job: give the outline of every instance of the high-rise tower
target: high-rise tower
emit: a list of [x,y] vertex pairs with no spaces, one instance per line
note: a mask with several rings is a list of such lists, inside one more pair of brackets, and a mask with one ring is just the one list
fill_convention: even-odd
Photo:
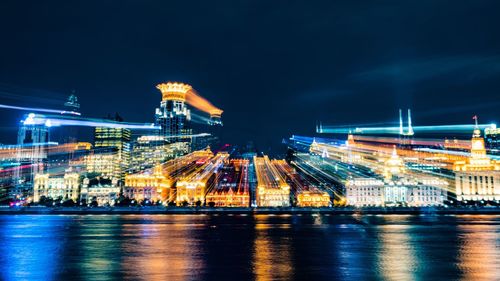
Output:
[[193,89],[190,85],[182,83],[172,82],[158,84],[156,88],[160,90],[162,94],[162,100],[159,108],[156,109],[156,124],[160,126],[160,136],[164,137],[167,142],[171,143],[180,141],[184,138],[182,136],[191,134],[191,129],[189,128],[190,112],[186,105],[186,95]]
[[[95,149],[98,150],[102,148],[116,148],[117,156],[118,160],[116,170],[117,168],[116,175],[118,179],[123,180],[125,172],[129,167],[130,159],[130,147],[131,133],[130,129],[124,128],[102,127],[96,127],[94,133]],[[114,118],[109,118],[114,121],[121,122],[124,121],[117,113]]]

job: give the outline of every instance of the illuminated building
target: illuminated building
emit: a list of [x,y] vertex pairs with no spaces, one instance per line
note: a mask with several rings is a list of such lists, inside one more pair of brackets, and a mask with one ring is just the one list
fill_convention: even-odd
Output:
[[37,203],[42,195],[48,198],[56,199],[60,198],[64,200],[71,199],[76,202],[78,200],[80,191],[79,178],[80,177],[78,173],[68,172],[61,176],[46,174],[36,174],[34,178],[34,194],[33,201]]
[[103,148],[96,150],[95,149],[88,155],[84,157],[86,170],[89,173],[93,173],[98,174],[103,177],[120,179],[121,175],[121,171],[120,160],[118,157],[118,152],[116,147],[112,147],[108,148]]
[[365,206],[384,206],[385,202],[384,195],[384,183],[382,180],[374,178],[355,178],[350,180],[346,184],[346,191],[345,193],[347,204],[358,207]]
[[358,207],[369,206],[409,206],[413,207],[436,206],[443,205],[447,195],[448,181],[433,177],[425,177],[417,178],[401,178],[396,181],[388,180],[383,180],[376,178],[354,178],[347,181],[346,186],[346,198],[347,204]]
[[[22,124],[19,129],[18,134],[18,147],[23,148],[19,150],[18,158],[21,161],[28,161],[32,163],[37,163],[47,158],[47,148],[49,144],[49,126],[35,124],[34,119],[36,115],[33,112],[27,115],[25,120],[21,121]],[[36,173],[38,171],[32,171]]]
[[487,201],[500,200],[500,163],[491,159],[486,153],[485,144],[484,140],[481,136],[481,132],[477,124],[477,117],[475,117],[476,123],[471,142],[471,153],[470,158],[466,161],[458,161],[454,164],[456,195],[458,201],[478,201],[483,200]]
[[438,206],[443,205],[447,197],[448,181],[437,177],[418,177],[412,180],[408,180],[405,185],[410,187],[409,191],[408,206],[413,206],[417,207],[422,206]]
[[256,200],[257,206],[262,207],[290,207],[290,187],[280,175],[267,156],[261,157],[254,157],[254,162],[257,179]]
[[284,160],[272,160],[271,163],[276,169],[282,178],[286,180],[287,184],[291,187],[291,190],[297,201],[297,206],[302,207],[329,207],[331,204],[330,197],[328,193],[321,190],[314,186],[306,179],[300,176],[293,167],[292,167]]
[[500,134],[500,128],[497,128],[496,124],[491,124],[490,128],[485,128],[484,132],[485,134],[485,144],[490,154],[500,155],[500,139],[498,135]]
[[189,143],[185,142],[166,143],[164,137],[156,135],[145,135],[137,138],[137,140],[133,143],[130,164],[130,170],[133,172],[142,171],[152,167],[157,164],[162,163],[173,158],[184,155],[190,152],[190,147]]
[[178,180],[176,184],[176,192],[177,196],[176,201],[177,205],[182,205],[187,204],[191,205],[199,202],[204,203],[208,187],[214,183],[216,173],[228,158],[230,155],[224,152],[220,152],[212,158],[208,160],[200,167],[188,173],[183,174]]
[[159,164],[154,167],[154,169],[149,169],[143,172],[127,175],[125,177],[125,186],[123,190],[125,196],[139,201],[146,200],[169,202],[174,202],[176,199],[175,191],[172,187],[179,176],[193,172],[197,169],[213,156],[212,151],[208,150],[195,151],[189,154],[170,160],[163,164]]
[[448,182],[439,178],[433,177],[412,175],[406,172],[404,162],[398,155],[395,146],[393,148],[391,157],[384,161],[383,169],[383,180],[377,177],[357,178],[348,180],[346,184],[346,196],[347,204],[357,206],[411,206],[415,207],[426,206],[435,206],[442,205],[447,195]]
[[167,142],[171,142],[185,141],[187,140],[181,136],[191,134],[191,129],[189,129],[188,122],[191,120],[190,111],[186,105],[186,96],[192,89],[191,85],[173,82],[158,84],[156,88],[160,90],[162,94],[162,100],[159,108],[156,109],[156,124],[161,127],[160,136],[165,137]]
[[92,178],[94,179],[85,178],[83,181],[80,193],[80,200],[90,205],[93,201],[97,202],[97,206],[114,206],[116,200],[119,196],[120,192],[120,188],[118,185],[118,180],[116,179]]
[[248,207],[250,204],[250,197],[248,176],[249,160],[234,159],[230,161],[230,165],[226,165],[218,171],[218,179],[214,188],[206,195],[206,202],[208,206],[212,202],[217,207]]
[[[128,169],[130,161],[130,145],[131,131],[126,128],[102,127],[96,127],[94,133],[94,146],[96,150],[103,148],[116,148],[117,152],[116,155],[118,162],[118,169],[117,173],[120,179],[124,178],[125,171]],[[115,121],[123,121],[117,114]]]
[[17,169],[14,176],[15,183],[14,188],[10,190],[9,197],[22,199],[23,198],[31,196],[33,193],[33,176],[38,173],[42,172],[47,161],[49,142],[49,130],[50,124],[38,124],[34,121],[36,114],[30,112],[22,122],[19,128],[17,141],[18,147],[16,160],[21,166],[25,166],[29,165],[29,169]]
[[395,176],[399,175],[405,172],[405,168],[403,160],[398,156],[395,146],[394,145],[392,153],[390,158],[385,161],[384,167],[383,174],[386,179],[390,179]]
[[451,150],[463,151],[471,149],[470,148],[470,141],[459,140],[455,138],[456,139],[449,140],[451,139],[445,139],[443,147],[446,149]]
[[330,195],[326,192],[320,190],[316,188],[311,188],[311,189],[298,192],[297,197],[297,206],[302,207],[327,207],[331,206]]
[[152,173],[144,173],[129,175],[125,176],[124,196],[140,201],[147,200],[151,200],[156,201],[161,200],[172,201],[173,192],[171,188],[173,183],[171,179],[164,175],[163,170],[161,165],[158,165],[154,168]]
[[222,122],[221,117],[223,111],[219,109],[213,109],[208,113],[210,114],[210,118],[208,122],[209,125],[215,126],[217,125],[222,126]]

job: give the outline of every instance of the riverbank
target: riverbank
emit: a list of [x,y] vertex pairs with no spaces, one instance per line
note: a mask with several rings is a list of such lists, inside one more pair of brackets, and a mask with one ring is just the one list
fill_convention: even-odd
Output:
[[45,215],[49,214],[60,215],[66,215],[125,214],[213,214],[229,215],[238,214],[306,214],[332,214],[330,215],[343,214],[350,215],[357,214],[361,215],[366,214],[374,215],[381,214],[400,214],[423,215],[470,214],[483,214],[500,215],[500,208],[485,207],[481,208],[435,208],[431,207],[419,208],[407,208],[403,207],[393,208],[351,208],[347,207],[343,208],[216,208],[202,207],[198,208],[190,207],[158,207],[154,206],[150,207],[97,207],[91,208],[69,207],[55,207],[57,208],[35,206],[33,207],[15,207],[17,208],[3,207],[0,208],[0,215],[7,215],[38,214]]

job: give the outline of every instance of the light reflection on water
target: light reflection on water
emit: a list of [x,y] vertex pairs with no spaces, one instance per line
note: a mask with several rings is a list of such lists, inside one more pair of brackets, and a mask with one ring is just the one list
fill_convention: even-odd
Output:
[[0,239],[2,247],[0,254],[0,274],[2,280],[250,280],[329,280],[333,279],[442,280],[497,280],[500,275],[500,216],[399,216],[395,215],[373,216],[253,216],[165,215],[37,216],[23,215],[11,216],[0,216]]

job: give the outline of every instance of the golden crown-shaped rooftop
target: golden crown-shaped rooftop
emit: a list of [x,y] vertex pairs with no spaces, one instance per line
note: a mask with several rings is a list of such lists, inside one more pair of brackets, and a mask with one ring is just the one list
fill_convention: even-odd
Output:
[[186,94],[192,90],[192,86],[191,85],[178,82],[168,82],[166,83],[162,83],[157,85],[156,88],[160,90],[162,94],[162,100],[171,100],[185,102],[186,100]]

